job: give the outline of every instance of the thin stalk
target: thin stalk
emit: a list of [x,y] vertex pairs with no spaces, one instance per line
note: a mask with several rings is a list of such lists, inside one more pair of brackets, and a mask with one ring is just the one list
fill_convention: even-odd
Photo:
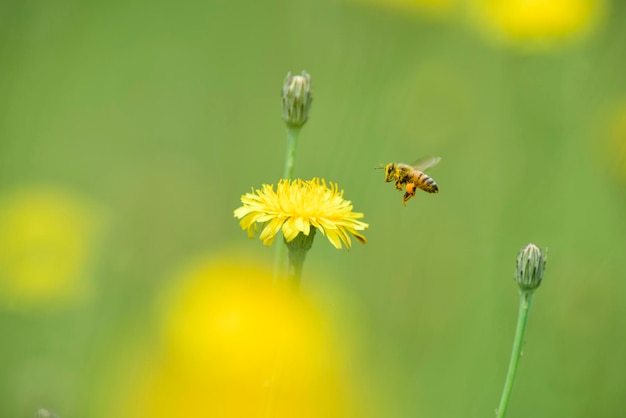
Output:
[[316,230],[315,228],[311,228],[309,235],[304,235],[303,233],[299,233],[297,237],[287,244],[289,251],[289,262],[288,273],[287,277],[290,286],[296,293],[299,289],[301,280],[303,266],[306,255],[312,246]]
[[297,145],[301,128],[299,127],[287,126],[287,149],[285,162],[285,166],[283,174],[283,178],[290,180],[294,177],[293,176],[295,160]]
[[508,370],[500,402],[496,414],[496,418],[503,418],[505,417],[509,401],[513,385],[517,372],[519,360],[522,355],[522,349],[524,342],[524,338],[530,309],[534,291],[534,290],[520,290],[520,302],[518,314],[518,318],[513,346]]
[[[304,261],[307,253],[311,249],[316,231],[313,227],[307,236],[300,232],[290,243],[285,243],[284,247],[288,247],[289,253],[288,283],[294,293],[298,292],[300,285]],[[277,353],[270,377],[267,384],[267,400],[264,413],[264,418],[274,418],[274,406],[281,377],[283,368],[283,353]],[[280,341],[277,345],[280,351],[284,345]]]
[[[287,125],[287,147],[284,171],[282,179],[291,180],[293,177],[296,153],[299,135],[301,127],[295,127]],[[276,248],[274,268],[274,281],[278,282],[283,276],[285,261],[285,245],[277,244]]]
[[282,373],[280,359],[277,357],[272,368],[273,370],[267,383],[267,395],[263,418],[273,418],[275,414],[274,407],[275,409],[275,401],[277,396],[278,386],[278,382],[280,381],[280,377]]

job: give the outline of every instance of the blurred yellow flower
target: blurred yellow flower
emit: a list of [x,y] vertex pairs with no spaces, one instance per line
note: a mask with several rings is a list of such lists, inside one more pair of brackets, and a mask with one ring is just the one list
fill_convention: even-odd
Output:
[[337,184],[331,182],[329,188],[323,180],[316,178],[308,181],[303,181],[299,179],[293,181],[281,180],[275,192],[273,185],[263,185],[262,189],[252,193],[245,194],[241,198],[243,205],[234,211],[234,216],[240,219],[242,229],[247,230],[249,238],[253,238],[258,230],[257,223],[261,223],[262,232],[259,237],[267,247],[272,244],[276,236],[281,229],[286,242],[292,241],[301,232],[305,235],[309,235],[311,226],[315,228],[328,238],[334,247],[338,249],[342,248],[342,241],[349,249],[351,245],[350,232],[359,242],[366,243],[366,238],[358,232],[368,228],[368,224],[358,220],[364,216],[362,213],[352,212],[353,207],[351,202],[343,199],[343,191],[339,192]]
[[348,411],[347,381],[338,370],[338,353],[328,328],[315,308],[301,297],[272,285],[272,275],[260,267],[243,267],[239,261],[214,263],[202,261],[178,278],[176,289],[167,293],[168,299],[164,305],[164,345],[160,355],[150,367],[150,371],[139,385],[133,385],[127,416],[158,418],[182,417],[243,418],[264,416],[271,409],[273,417],[325,418],[355,416]]
[[472,0],[478,21],[487,31],[504,41],[521,44],[528,46],[544,46],[559,41],[573,38],[588,32],[595,23],[603,7],[603,1],[599,0]]
[[85,270],[92,246],[95,229],[95,216],[90,207],[78,198],[66,192],[55,189],[25,189],[0,198],[0,296],[6,304],[18,307],[64,302],[74,299],[86,290],[84,278]]

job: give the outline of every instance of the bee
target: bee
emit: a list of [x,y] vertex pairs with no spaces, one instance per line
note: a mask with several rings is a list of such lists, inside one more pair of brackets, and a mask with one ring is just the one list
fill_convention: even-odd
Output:
[[381,164],[380,168],[385,170],[385,182],[390,182],[395,181],[395,185],[396,189],[402,191],[404,186],[406,191],[403,197],[403,203],[405,207],[408,200],[415,196],[417,188],[418,188],[430,193],[437,193],[439,189],[437,184],[431,177],[424,173],[425,170],[435,165],[440,161],[441,157],[429,157],[418,160],[412,164],[396,163],[390,163],[384,166]]

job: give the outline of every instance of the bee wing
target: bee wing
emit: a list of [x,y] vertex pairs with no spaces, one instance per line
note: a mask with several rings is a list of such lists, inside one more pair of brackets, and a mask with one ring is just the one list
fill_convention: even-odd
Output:
[[425,157],[417,160],[411,164],[411,166],[420,171],[425,171],[425,170],[438,164],[441,159],[440,157]]

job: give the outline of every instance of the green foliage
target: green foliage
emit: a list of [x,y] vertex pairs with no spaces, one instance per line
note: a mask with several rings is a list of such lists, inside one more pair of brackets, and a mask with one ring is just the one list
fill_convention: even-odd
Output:
[[[387,417],[487,417],[495,408],[504,378],[514,330],[518,288],[512,279],[518,249],[530,241],[550,249],[549,277],[535,297],[525,350],[509,408],[509,417],[618,416],[626,407],[621,376],[626,364],[624,253],[626,249],[624,228],[626,163],[614,127],[626,97],[626,82],[620,69],[626,66],[624,12],[619,6],[590,38],[533,54],[491,44],[456,16],[434,20],[334,1],[203,2],[65,2],[17,2],[0,6],[0,184],[5,192],[33,185],[54,184],[82,196],[102,209],[102,236],[85,276],[93,285],[88,300],[52,311],[0,309],[0,416],[25,417],[44,407],[63,417],[106,417],[117,386],[154,339],[152,324],[154,305],[181,265],[198,255],[240,252],[272,261],[273,252],[247,240],[231,213],[249,187],[278,182],[284,165],[285,137],[279,92],[285,72],[306,69],[314,81],[315,105],[300,136],[295,176],[307,179],[317,176],[338,183],[370,225],[367,245],[353,247],[347,256],[328,245],[315,246],[308,254],[301,290],[318,296],[356,342],[349,371],[359,379],[362,401]],[[429,172],[441,189],[437,196],[419,192],[405,208],[399,194],[375,166],[392,161],[408,163],[425,155],[440,155],[441,163]]]

